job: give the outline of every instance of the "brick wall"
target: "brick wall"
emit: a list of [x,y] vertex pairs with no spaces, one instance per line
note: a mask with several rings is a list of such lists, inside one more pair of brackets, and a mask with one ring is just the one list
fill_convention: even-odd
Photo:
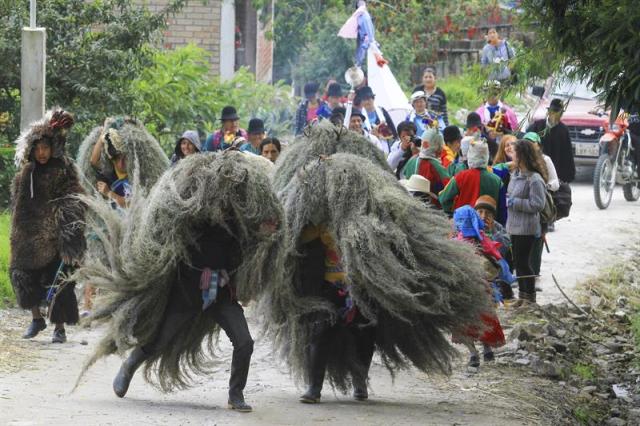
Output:
[[[220,75],[220,26],[221,0],[210,0],[205,4],[199,0],[190,0],[180,13],[168,18],[168,27],[163,36],[162,45],[165,49],[173,49],[192,42],[208,51],[210,55],[211,71],[212,75]],[[136,0],[141,4],[146,4],[151,11],[161,11],[166,5],[169,0]]]

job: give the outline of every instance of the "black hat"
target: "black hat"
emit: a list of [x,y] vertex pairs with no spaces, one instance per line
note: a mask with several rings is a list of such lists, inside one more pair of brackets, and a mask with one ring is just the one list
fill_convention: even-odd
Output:
[[262,119],[256,118],[252,118],[249,122],[248,128],[247,130],[248,134],[254,134],[265,133],[264,123]]
[[312,82],[310,82],[305,84],[304,89],[304,93],[305,97],[308,97],[317,94],[319,87],[318,83]]
[[353,108],[351,113],[351,117],[356,116],[362,117],[361,118],[363,122],[367,119],[366,118],[365,116],[360,109],[354,108]]
[[327,92],[327,96],[332,97],[341,97],[342,95],[342,89],[339,83],[333,83],[329,85]]
[[548,108],[549,111],[560,112],[564,111],[564,105],[561,99],[555,98],[551,101],[551,102]]
[[355,91],[356,97],[361,100],[362,100],[370,98],[372,99],[376,97],[375,96],[370,86],[363,86]]
[[236,107],[230,106],[225,106],[222,110],[220,121],[230,120],[234,120],[234,121],[239,119],[239,117],[235,108]]
[[481,118],[479,114],[475,112],[472,112],[468,114],[466,122],[466,126],[467,128],[478,127],[482,127],[482,122]]
[[462,136],[460,130],[457,126],[453,125],[451,125],[446,127],[443,131],[443,136],[445,143],[449,143],[458,140],[462,139]]

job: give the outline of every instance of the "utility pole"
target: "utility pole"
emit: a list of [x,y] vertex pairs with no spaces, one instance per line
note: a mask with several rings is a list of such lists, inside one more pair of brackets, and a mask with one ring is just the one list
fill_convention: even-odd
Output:
[[45,89],[46,67],[46,28],[37,28],[36,17],[37,5],[35,0],[30,0],[30,26],[22,28],[21,67],[21,121],[20,126],[22,130],[26,129],[31,123],[42,118],[45,111]]

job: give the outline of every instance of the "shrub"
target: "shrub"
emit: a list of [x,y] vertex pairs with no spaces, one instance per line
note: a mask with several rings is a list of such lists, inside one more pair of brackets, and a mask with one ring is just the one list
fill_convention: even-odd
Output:
[[15,303],[15,297],[9,279],[8,266],[9,268],[9,246],[10,224],[10,216],[7,214],[0,214],[0,307],[8,303]]
[[10,187],[15,171],[13,160],[14,151],[13,148],[4,148],[0,147],[0,212],[8,209],[10,202]]

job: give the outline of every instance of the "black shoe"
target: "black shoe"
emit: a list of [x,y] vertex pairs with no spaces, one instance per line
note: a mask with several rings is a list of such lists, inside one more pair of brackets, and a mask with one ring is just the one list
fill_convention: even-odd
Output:
[[26,332],[21,338],[28,339],[35,337],[39,332],[47,328],[46,322],[43,318],[39,318],[37,319],[33,319],[32,322]]
[[476,354],[474,354],[470,356],[470,358],[468,364],[469,367],[474,367],[476,368],[480,366],[479,356]]
[[321,396],[320,392],[319,392],[312,388],[309,388],[300,398],[300,402],[305,403],[311,404],[315,404],[320,402]]
[[136,369],[149,357],[139,348],[137,348],[132,351],[130,355],[123,363],[113,382],[113,390],[116,395],[121,398],[125,396]]
[[67,340],[65,329],[55,329],[53,335],[52,339],[52,343],[65,343]]
[[495,356],[493,351],[488,351],[483,353],[483,360],[486,362],[490,362],[495,360]]
[[354,392],[353,396],[356,401],[364,401],[368,399],[368,391],[366,387],[359,387],[359,386],[354,388]]
[[228,407],[229,409],[244,413],[250,412],[252,411],[252,407],[245,402],[243,396],[238,396],[240,397],[229,397],[228,403]]

